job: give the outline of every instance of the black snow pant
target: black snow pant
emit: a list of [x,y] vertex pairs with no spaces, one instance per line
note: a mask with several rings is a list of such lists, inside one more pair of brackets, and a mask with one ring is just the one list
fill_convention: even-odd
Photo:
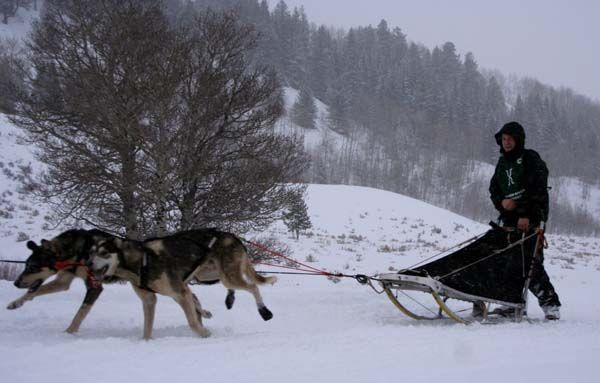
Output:
[[[529,288],[530,291],[537,297],[540,307],[561,306],[561,304],[558,296],[543,265],[543,249],[539,249],[539,255],[533,262],[533,270]],[[532,255],[535,248],[535,241],[533,241],[533,247],[528,240],[526,246],[526,251],[529,251]]]
[[[533,236],[533,237],[524,242],[523,249],[527,265],[531,265],[533,269],[529,286],[529,290],[537,297],[539,305],[541,308],[555,306],[560,307],[561,304],[558,296],[543,265],[544,260],[543,247],[538,248],[538,256],[532,260],[533,254],[535,250],[537,240],[537,236]],[[527,236],[533,234],[533,231],[526,233]],[[527,273],[529,270],[523,270]]]

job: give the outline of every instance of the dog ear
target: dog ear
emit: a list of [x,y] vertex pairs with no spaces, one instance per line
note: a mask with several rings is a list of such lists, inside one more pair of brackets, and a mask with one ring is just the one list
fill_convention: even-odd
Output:
[[39,247],[35,242],[30,240],[26,244],[27,248],[31,250],[35,250]]

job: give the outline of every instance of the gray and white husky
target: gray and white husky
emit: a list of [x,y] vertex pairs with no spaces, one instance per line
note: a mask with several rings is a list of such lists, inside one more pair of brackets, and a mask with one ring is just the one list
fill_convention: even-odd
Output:
[[132,283],[135,291],[142,301],[144,316],[144,339],[151,338],[155,313],[156,293],[173,298],[182,308],[192,331],[205,338],[211,334],[202,324],[201,318],[196,312],[200,305],[187,284],[193,281],[202,282],[218,280],[229,290],[226,301],[227,308],[231,308],[234,300],[233,290],[241,289],[249,291],[255,298],[259,313],[264,320],[269,320],[274,316],[264,304],[257,285],[276,282],[276,277],[264,277],[258,274],[253,267],[245,247],[239,238],[233,234],[212,229],[205,229],[181,232],[170,236],[142,241],[128,240],[114,237],[97,241],[91,248],[88,266],[98,280],[109,277],[119,277]]

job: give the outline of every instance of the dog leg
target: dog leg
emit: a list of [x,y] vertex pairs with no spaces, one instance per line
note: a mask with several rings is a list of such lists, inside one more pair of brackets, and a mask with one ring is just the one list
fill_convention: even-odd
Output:
[[151,339],[153,329],[153,325],[155,316],[155,308],[157,299],[156,294],[150,291],[142,289],[132,284],[133,289],[140,298],[143,304],[144,322],[143,339],[147,340]]
[[228,291],[225,302],[227,309],[231,309],[233,306],[235,299],[235,290],[231,289],[228,289]]
[[103,290],[102,286],[96,287],[92,287],[88,286],[88,289],[85,296],[83,303],[76,314],[68,328],[67,327],[66,332],[72,334],[78,332],[81,324],[91,309],[93,305]]
[[194,301],[195,308],[197,313],[201,318],[205,318],[208,319],[212,318],[212,314],[210,311],[202,309],[200,302],[195,294],[192,294]]
[[259,313],[263,319],[263,320],[267,321],[273,318],[273,314],[266,306],[263,301],[262,297],[258,288],[256,285],[246,282],[240,273],[235,274],[235,273],[227,275],[226,273],[222,273],[221,277],[221,281],[225,287],[231,291],[235,289],[239,289],[248,291],[253,295],[256,302]]
[[[234,280],[239,284],[241,288],[251,293],[255,300],[259,313],[263,320],[267,321],[273,318],[273,314],[265,305],[259,290],[257,284],[263,284],[268,283],[273,284],[277,281],[277,277],[264,277],[258,274],[253,267],[251,262],[246,253],[244,253],[240,258],[239,267],[240,277]],[[251,282],[249,284],[246,280]]]
[[177,302],[182,308],[186,316],[189,325],[192,330],[202,337],[206,337],[210,336],[210,331],[203,326],[200,318],[197,314],[193,295],[188,286],[184,284],[182,288],[183,292],[181,295],[174,297]]
[[76,274],[70,273],[59,273],[54,280],[48,283],[43,285],[39,288],[35,292],[31,293],[28,292],[8,305],[7,309],[11,310],[16,309],[22,306],[27,301],[29,301],[38,296],[55,293],[68,290]]
[[[277,277],[264,277],[258,274],[247,256],[242,258],[241,265],[243,272],[251,282],[262,284],[269,283],[272,285],[277,281]],[[259,313],[263,320],[267,321],[273,318],[273,314],[266,306],[263,301],[259,290],[256,284],[249,284],[249,287],[246,289],[254,296],[258,309]]]
[[262,299],[262,297],[258,288],[256,285],[250,285],[246,290],[248,291],[254,296],[260,316],[264,319],[263,320],[267,321],[273,318],[273,315],[271,311],[267,308]]

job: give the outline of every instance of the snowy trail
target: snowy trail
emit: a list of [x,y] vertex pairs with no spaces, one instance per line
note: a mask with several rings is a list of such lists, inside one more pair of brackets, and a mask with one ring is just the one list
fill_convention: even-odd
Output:
[[[180,307],[169,299],[159,296],[153,341],[142,341],[142,309],[140,301],[128,285],[108,285],[78,333],[74,335],[63,333],[85,296],[83,283],[76,280],[69,291],[38,298],[13,312],[3,308],[24,292],[5,281],[0,281],[0,373],[3,381],[13,383],[38,381],[59,382],[175,382],[184,381],[289,383],[322,382],[386,382],[391,381],[428,382],[432,381],[457,382],[484,380],[488,382],[596,382],[596,366],[600,360],[600,303],[595,299],[600,288],[600,239],[551,236],[545,264],[563,303],[562,320],[556,324],[541,321],[542,313],[533,299],[528,311],[534,323],[465,326],[447,322],[417,322],[405,317],[384,297],[348,278],[336,284],[323,277],[280,275],[277,285],[260,288],[265,302],[276,316],[266,323],[258,315],[252,296],[239,291],[234,308],[229,312],[224,305],[226,291],[221,285],[193,287],[205,308],[213,312],[214,318],[204,321],[213,335],[207,339],[197,338],[188,327]],[[260,235],[273,237],[290,249],[294,258],[319,268],[351,274],[376,274],[404,268],[487,230],[486,226],[416,200],[392,193],[361,187],[310,185],[308,191],[309,212],[314,228],[299,240],[292,239],[280,222]],[[5,236],[0,241],[5,257],[23,259],[28,255],[24,243]],[[30,230],[31,239],[51,238],[52,234]]]
[[[534,303],[529,312],[535,323],[464,326],[447,322],[424,323],[406,319],[383,297],[349,279],[336,284],[319,277],[283,276],[275,286],[262,288],[265,301],[276,317],[268,323],[261,320],[249,295],[241,292],[233,309],[227,312],[223,303],[225,289],[220,286],[194,287],[205,308],[213,311],[214,317],[204,322],[214,335],[207,339],[197,338],[188,328],[180,308],[169,299],[159,298],[154,340],[148,342],[141,340],[142,324],[141,304],[129,286],[108,286],[77,335],[63,333],[84,294],[83,285],[77,281],[69,292],[38,298],[16,311],[0,310],[0,370],[8,382],[29,382],[39,379],[72,383],[83,378],[86,382],[127,381],[164,382],[208,379],[212,382],[271,382],[342,381],[346,382],[385,381],[399,379],[419,382],[440,379],[452,382],[484,378],[488,381],[595,382],[595,369],[600,357],[600,303],[590,300],[600,285],[594,278],[594,274],[581,270],[580,275],[589,276],[582,281],[574,274],[568,275],[558,283],[564,303],[563,320],[553,323],[540,321],[541,313]],[[0,284],[0,301],[5,305],[21,292],[3,280]]]

